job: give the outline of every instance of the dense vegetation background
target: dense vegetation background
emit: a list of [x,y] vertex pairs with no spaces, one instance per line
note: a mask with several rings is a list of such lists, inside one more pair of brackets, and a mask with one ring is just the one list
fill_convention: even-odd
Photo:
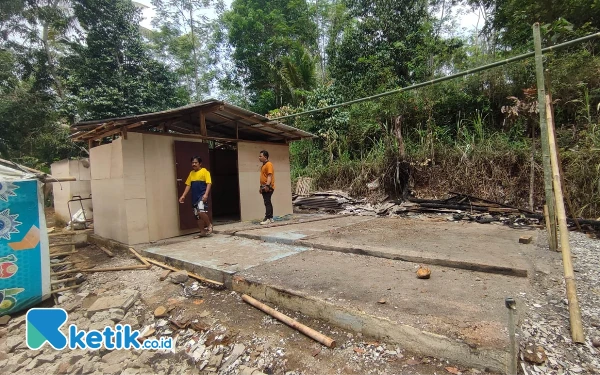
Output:
[[[45,170],[54,160],[85,155],[85,149],[68,141],[68,126],[75,121],[127,115],[163,110],[214,96],[271,117],[295,113],[372,95],[471,68],[533,50],[531,24],[541,22],[544,47],[600,31],[600,7],[597,1],[435,0],[235,0],[229,5],[213,0],[151,0],[156,13],[151,30],[140,26],[140,4],[126,0],[4,0],[0,2],[0,153],[2,157]],[[390,194],[401,194],[406,179],[419,195],[437,196],[455,190],[522,206],[543,205],[543,186],[533,59],[413,91],[289,120],[290,124],[315,133],[320,138],[292,144],[293,176],[313,176],[317,188],[345,188],[356,194],[366,194],[366,184],[376,179]],[[593,41],[546,55],[545,64],[551,81],[559,143],[567,187],[580,216],[600,217],[600,139],[598,42]],[[472,34],[459,31],[459,11],[474,10],[479,16],[478,30]],[[204,14],[208,8],[218,15],[209,19]]]

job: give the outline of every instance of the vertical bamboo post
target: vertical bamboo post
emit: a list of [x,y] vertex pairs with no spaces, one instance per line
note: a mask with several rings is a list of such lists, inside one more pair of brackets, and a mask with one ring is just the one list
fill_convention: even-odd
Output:
[[[561,180],[561,184],[564,194],[564,196],[567,202],[570,213],[579,231],[583,232],[575,213],[568,189],[567,189],[564,177],[564,172],[562,168],[562,162],[560,157],[560,153],[557,145],[556,149],[556,156],[557,156],[559,172]],[[550,115],[548,118],[549,126],[552,126],[553,132],[554,137],[552,138],[556,146],[557,144],[557,139],[553,117],[553,107],[552,92],[551,77],[548,71],[546,71],[545,80],[546,80],[548,100],[548,106]]]
[[564,271],[564,275],[569,309],[571,333],[573,342],[580,343],[585,343],[585,339],[582,325],[580,309],[579,307],[572,263],[566,215],[559,169],[559,162],[556,150],[556,146],[554,130],[553,117],[550,105],[550,99],[548,95],[546,103],[548,132],[548,139],[553,177],[553,182],[559,229]]
[[556,216],[554,196],[552,180],[552,172],[549,151],[548,139],[549,141],[546,119],[545,88],[543,62],[543,57],[541,49],[541,36],[539,23],[534,23],[533,28],[535,51],[535,57],[538,99],[538,105],[540,117],[542,161],[544,172],[544,182],[546,203],[548,207],[549,218],[550,222],[549,243],[551,251],[557,251]]

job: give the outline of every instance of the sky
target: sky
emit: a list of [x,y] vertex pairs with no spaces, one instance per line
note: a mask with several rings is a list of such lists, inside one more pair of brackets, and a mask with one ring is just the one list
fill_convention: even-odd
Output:
[[[460,11],[461,14],[458,21],[460,30],[455,31],[462,35],[467,34],[473,31],[477,25],[478,17],[477,13],[465,7],[460,8],[456,7],[453,11]],[[145,5],[148,8],[144,8],[142,12],[144,20],[140,23],[144,28],[152,29],[151,20],[155,16],[155,12],[151,4],[151,0],[135,0],[135,2]],[[210,10],[203,10],[199,12],[204,14],[211,19],[217,16],[211,8]],[[225,0],[225,4],[228,9],[230,7],[232,0]],[[483,25],[479,25],[480,28]]]

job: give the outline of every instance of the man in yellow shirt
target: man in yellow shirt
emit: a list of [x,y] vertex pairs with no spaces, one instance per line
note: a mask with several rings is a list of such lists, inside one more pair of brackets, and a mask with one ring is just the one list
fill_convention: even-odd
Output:
[[260,188],[259,192],[262,194],[266,211],[264,220],[259,224],[263,225],[273,223],[273,208],[271,200],[275,187],[275,181],[273,164],[268,160],[269,154],[265,149],[259,153],[259,161],[263,163],[260,175]]
[[182,195],[179,199],[179,203],[184,203],[185,198],[189,191],[192,190],[192,205],[200,230],[200,235],[193,238],[204,237],[212,233],[212,226],[208,213],[208,199],[212,183],[210,173],[209,171],[202,167],[202,159],[196,156],[191,158],[192,165],[192,169],[185,183],[186,187]]

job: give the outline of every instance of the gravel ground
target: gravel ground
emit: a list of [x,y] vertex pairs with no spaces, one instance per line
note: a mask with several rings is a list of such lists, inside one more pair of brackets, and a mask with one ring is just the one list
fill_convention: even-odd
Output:
[[[571,341],[569,321],[569,313],[562,264],[559,256],[554,262],[554,270],[549,274],[537,274],[535,283],[536,295],[523,296],[527,304],[531,309],[521,325],[520,340],[521,351],[520,356],[521,361],[519,370],[527,374],[600,374],[600,349],[593,344],[600,345],[600,287],[600,240],[589,238],[584,234],[576,232],[570,232],[570,242],[579,302],[586,341],[585,344],[575,344]],[[544,363],[536,364],[523,360],[527,352],[539,346],[548,358]],[[548,251],[546,231],[540,231],[537,246]]]

